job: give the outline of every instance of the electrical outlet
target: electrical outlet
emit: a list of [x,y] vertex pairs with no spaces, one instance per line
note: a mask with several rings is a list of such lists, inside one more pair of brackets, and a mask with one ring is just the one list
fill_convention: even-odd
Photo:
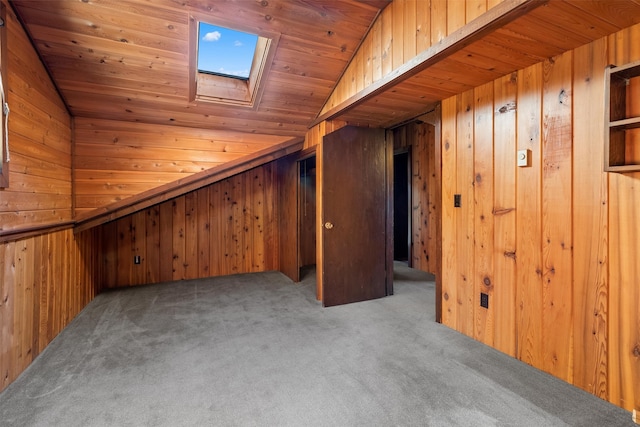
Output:
[[139,255],[135,255],[134,258],[134,264],[139,264],[141,263],[141,259]]
[[454,207],[461,207],[461,195],[459,194],[454,194]]
[[489,305],[489,295],[485,293],[481,293],[480,296],[480,306],[488,309]]

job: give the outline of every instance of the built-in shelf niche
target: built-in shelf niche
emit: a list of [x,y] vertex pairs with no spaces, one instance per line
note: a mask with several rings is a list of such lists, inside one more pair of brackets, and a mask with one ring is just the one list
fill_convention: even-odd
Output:
[[625,172],[640,171],[640,61],[620,66],[612,66],[606,69],[606,87],[605,100],[606,104],[605,131],[605,159],[604,170],[608,172]]

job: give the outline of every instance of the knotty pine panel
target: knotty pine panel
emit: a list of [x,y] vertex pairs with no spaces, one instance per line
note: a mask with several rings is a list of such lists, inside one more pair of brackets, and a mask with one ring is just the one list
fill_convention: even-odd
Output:
[[0,243],[0,391],[6,388],[92,299],[100,290],[99,276],[102,271],[98,254],[95,249],[100,246],[100,234],[91,229],[75,235],[70,228],[22,239]]
[[[608,363],[607,357],[608,323],[609,310],[608,299],[610,283],[607,273],[609,263],[608,248],[608,174],[603,172],[604,150],[598,150],[593,147],[604,146],[603,124],[604,104],[593,100],[604,100],[604,71],[607,65],[606,39],[602,39],[574,51],[573,102],[574,122],[582,125],[574,127],[573,160],[573,260],[573,345],[582,351],[573,351],[574,383],[589,392],[608,401],[607,377]],[[578,142],[592,140],[592,144],[583,144]]]
[[[272,162],[267,164],[98,227],[103,238],[102,256],[105,272],[116,271],[105,282],[105,287],[111,288],[242,273],[273,270],[279,268],[278,227],[278,186],[276,165]],[[140,264],[134,264],[134,256],[140,256]]]
[[[499,3],[499,0],[394,0],[389,6],[383,9],[338,83],[322,109],[322,114],[354,95],[361,89],[359,82],[372,76],[372,83],[380,80],[427,48],[438,42]],[[375,55],[368,52],[380,52],[381,62]],[[367,60],[372,54],[373,60]]]
[[75,178],[75,199],[76,213],[107,205],[150,189],[191,175],[283,142],[286,138],[278,136],[250,134],[217,130],[158,125],[83,118],[76,118],[74,134],[75,142],[74,170]]
[[[628,410],[640,408],[640,289],[637,284],[640,276],[640,237],[636,225],[640,220],[640,173],[603,173],[604,69],[608,63],[623,64],[640,59],[640,51],[633,47],[640,36],[640,24],[628,29],[498,79],[493,83],[445,100],[442,104],[442,201],[443,323],[468,334],[468,322],[475,321],[473,337]],[[476,295],[477,287],[473,282],[486,275],[491,280],[490,311],[493,304],[494,323],[485,318]],[[451,207],[453,194],[463,194],[463,208],[467,192],[476,202],[475,209],[463,216],[461,209]],[[529,149],[529,167],[516,167],[516,150]],[[493,115],[492,136],[484,117],[491,110]],[[469,252],[466,235],[472,235],[476,249]],[[465,306],[468,294],[474,294],[471,312]],[[469,161],[468,147],[474,147],[473,163]],[[474,127],[469,128],[469,114],[475,115]],[[467,179],[471,173],[475,184],[469,189]],[[473,225],[468,223],[468,215],[476,217]],[[492,193],[484,185],[493,182]],[[486,199],[492,200],[493,206],[486,206]],[[486,247],[493,253],[492,262]],[[492,138],[492,146],[484,144]]]
[[34,49],[26,33],[17,19],[11,7],[7,4],[7,75],[5,79],[8,102],[11,110],[9,118],[9,145],[10,149],[9,186],[0,192],[0,231],[4,231],[68,221],[72,218],[71,137],[71,120],[65,106]]

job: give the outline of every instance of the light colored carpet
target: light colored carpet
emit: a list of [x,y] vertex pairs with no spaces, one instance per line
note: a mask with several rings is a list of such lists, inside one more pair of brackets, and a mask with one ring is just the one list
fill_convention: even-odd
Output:
[[0,426],[451,426],[632,426],[631,414],[434,322],[434,286],[427,275],[397,264],[394,297],[325,309],[314,299],[314,277],[309,273],[302,284],[294,284],[278,272],[241,275],[120,290],[99,295],[6,391],[0,394]]

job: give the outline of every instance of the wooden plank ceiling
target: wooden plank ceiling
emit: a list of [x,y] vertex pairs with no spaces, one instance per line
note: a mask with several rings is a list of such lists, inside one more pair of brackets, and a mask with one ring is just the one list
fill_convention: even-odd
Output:
[[[295,137],[303,137],[309,126],[325,119],[338,118],[353,124],[381,127],[390,127],[423,113],[439,101],[640,22],[639,0],[508,0],[426,50],[384,78],[329,110],[324,104],[381,9],[389,0],[216,0],[157,0],[153,2],[137,0],[18,0],[13,3],[73,115],[84,117],[184,126]],[[192,14],[227,27],[253,28],[282,34],[260,105],[257,109],[188,102],[189,18]]]
[[411,119],[435,106],[439,101],[477,87],[518,70],[543,61],[631,26],[640,23],[640,0],[507,0],[419,54],[387,76],[332,108],[325,107],[314,123],[337,118],[351,124],[378,127],[390,127]]
[[[72,114],[79,117],[132,121],[294,137],[304,136],[310,124],[317,115],[376,16],[389,0],[245,0],[241,1],[165,0],[144,1],[140,0],[19,0],[12,3]],[[189,19],[194,15],[204,21],[231,28],[252,28],[281,34],[274,60],[266,81],[261,103],[257,109],[202,103],[189,103]]]

